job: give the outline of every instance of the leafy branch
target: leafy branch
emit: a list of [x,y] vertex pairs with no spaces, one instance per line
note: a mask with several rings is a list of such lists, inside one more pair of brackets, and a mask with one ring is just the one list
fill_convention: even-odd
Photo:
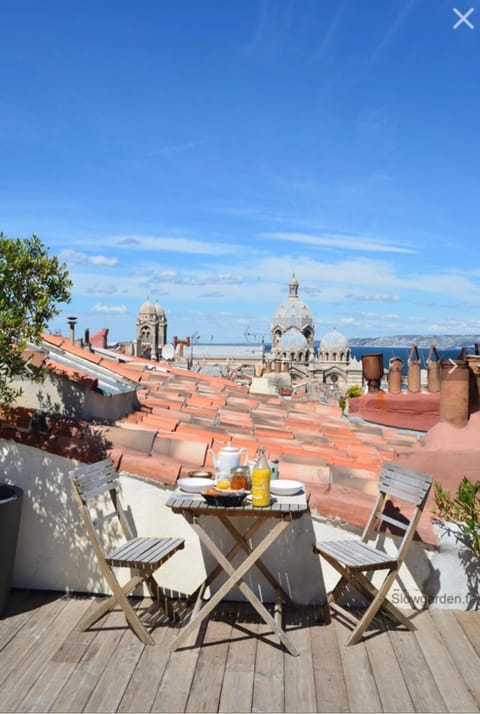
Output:
[[460,540],[466,547],[470,548],[475,555],[480,559],[480,481],[473,482],[465,475],[458,487],[455,497],[438,482],[434,481],[434,497],[436,506],[432,511],[440,521],[446,521],[456,524],[459,528],[461,533]]

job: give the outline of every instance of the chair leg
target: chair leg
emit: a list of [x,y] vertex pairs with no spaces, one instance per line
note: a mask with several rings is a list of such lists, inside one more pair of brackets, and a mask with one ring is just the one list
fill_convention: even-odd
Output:
[[92,613],[83,618],[78,625],[78,630],[86,630],[97,621],[117,604],[122,610],[126,618],[128,623],[135,633],[144,644],[154,645],[154,641],[142,624],[137,614],[128,600],[128,594],[134,590],[144,578],[140,576],[135,576],[125,585],[122,588],[111,571],[107,579],[112,590],[112,595],[108,598]]
[[[345,643],[347,646],[358,643],[362,637],[364,632],[379,610],[385,602],[386,596],[397,574],[397,569],[388,574],[381,586],[377,591],[366,611],[360,619],[357,626]],[[402,620],[404,619],[402,615]]]
[[[402,625],[411,630],[415,630],[417,626],[406,616],[385,596],[383,601],[380,606],[379,610],[384,610],[391,620]],[[356,573],[352,578],[352,585],[372,601],[376,596],[378,591],[366,577],[361,573]],[[390,578],[390,587],[398,573],[396,569],[389,573],[386,577]]]
[[160,605],[170,621],[174,621],[176,617],[174,609],[168,597],[165,593],[163,588],[158,584],[153,575],[146,578],[145,582],[152,598]]

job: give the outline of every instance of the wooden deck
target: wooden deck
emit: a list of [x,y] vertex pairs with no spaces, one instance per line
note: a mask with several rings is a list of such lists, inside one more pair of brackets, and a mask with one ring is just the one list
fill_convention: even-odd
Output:
[[[201,647],[189,644],[170,655],[168,645],[179,630],[162,616],[154,630],[155,646],[144,646],[125,625],[122,613],[113,612],[88,632],[77,632],[75,625],[93,602],[93,598],[32,591],[12,590],[7,611],[0,621],[0,712],[410,712],[478,712],[480,707],[480,613],[439,610],[424,611],[416,617],[418,631],[386,630],[368,632],[366,641],[348,648],[343,645],[348,630],[339,621],[323,624],[316,608],[299,608],[286,614],[285,625],[301,656],[293,657],[283,650],[249,605],[226,603],[216,610],[199,636]],[[149,604],[139,600],[139,608]]]

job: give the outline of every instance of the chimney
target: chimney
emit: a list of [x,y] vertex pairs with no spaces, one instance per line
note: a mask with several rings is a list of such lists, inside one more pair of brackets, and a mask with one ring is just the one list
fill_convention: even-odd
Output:
[[77,321],[77,317],[71,316],[67,318],[67,320],[70,330],[70,339],[71,345],[75,345],[75,325]]

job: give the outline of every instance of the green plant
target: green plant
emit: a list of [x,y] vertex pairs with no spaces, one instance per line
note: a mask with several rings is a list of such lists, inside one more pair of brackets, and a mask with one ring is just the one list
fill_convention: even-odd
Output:
[[353,398],[361,396],[363,392],[361,386],[357,385],[352,385],[347,389],[345,393],[346,397]]
[[339,399],[338,403],[341,410],[344,415],[347,402],[347,398],[354,398],[358,397],[362,395],[362,390],[360,386],[356,385],[353,385],[346,389],[345,393]]
[[41,332],[45,330],[51,318],[59,313],[57,303],[69,302],[71,284],[65,264],[60,264],[57,257],[50,257],[46,248],[35,234],[27,239],[5,237],[0,231],[0,406],[5,407],[11,404],[22,392],[21,388],[14,385],[14,380],[24,377],[38,381],[43,377],[39,370],[31,370],[24,353],[28,343],[37,344],[40,340]]
[[439,482],[434,481],[434,496],[436,507],[431,511],[442,521],[446,521],[456,524],[460,530],[460,541],[472,551],[480,559],[480,481],[473,482],[465,475],[458,487],[456,495],[452,496],[448,490],[444,489]]

